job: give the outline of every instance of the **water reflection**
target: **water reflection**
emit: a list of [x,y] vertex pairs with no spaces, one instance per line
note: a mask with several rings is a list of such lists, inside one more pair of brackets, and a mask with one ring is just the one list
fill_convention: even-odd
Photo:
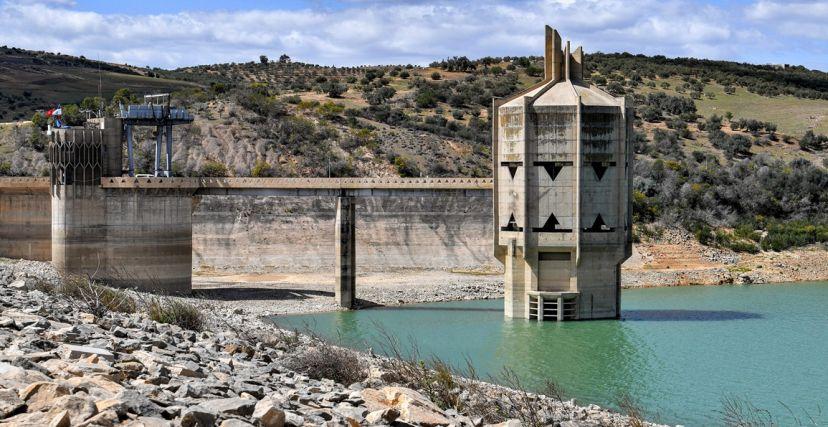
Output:
[[723,321],[732,320],[763,319],[762,314],[741,311],[721,310],[695,310],[675,309],[673,310],[626,310],[622,311],[622,320],[629,321]]
[[637,332],[616,321],[569,322],[565,323],[512,320],[503,322],[499,333],[492,333],[492,339],[497,340],[494,364],[508,367],[525,380],[525,386],[534,390],[543,391],[547,380],[555,381],[572,397],[585,401],[612,402],[607,400],[607,396],[618,396],[622,391],[638,396],[647,396],[657,393],[653,389],[658,371],[652,365],[657,359],[648,344],[638,336]]

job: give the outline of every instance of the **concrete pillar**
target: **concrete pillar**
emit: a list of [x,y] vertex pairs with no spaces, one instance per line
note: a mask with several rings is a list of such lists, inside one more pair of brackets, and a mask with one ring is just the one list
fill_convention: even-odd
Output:
[[172,148],[173,138],[172,125],[168,125],[166,128],[166,174],[167,178],[172,176]]
[[563,321],[564,319],[564,299],[562,296],[558,296],[557,301],[557,321]]
[[154,172],[154,176],[159,177],[161,174],[160,164],[161,154],[161,148],[163,135],[163,131],[161,126],[156,126],[156,142],[155,153]]
[[526,302],[528,297],[525,291],[525,275],[524,270],[526,264],[521,254],[517,253],[514,240],[510,240],[505,261],[504,300],[504,313],[506,317],[513,318],[529,318],[529,304]]
[[354,307],[355,297],[356,269],[355,248],[355,202],[353,197],[340,196],[337,200],[335,239],[335,273],[336,277],[335,290],[335,297],[341,307],[350,308]]
[[544,312],[543,308],[544,302],[544,298],[542,295],[538,295],[537,300],[537,318],[536,320],[541,323],[544,319]]
[[134,158],[132,125],[126,125],[126,134],[128,154],[128,175],[132,177],[135,173]]

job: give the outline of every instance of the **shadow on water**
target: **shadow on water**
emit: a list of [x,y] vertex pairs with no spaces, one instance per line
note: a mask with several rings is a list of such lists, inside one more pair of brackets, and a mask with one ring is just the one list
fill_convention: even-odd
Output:
[[400,311],[442,311],[465,312],[503,312],[503,308],[468,307],[447,307],[429,306],[425,307],[411,306],[377,306],[376,309]]
[[712,310],[666,309],[664,310],[622,310],[622,320],[627,321],[719,321],[732,320],[763,319],[762,314],[748,312],[727,310]]

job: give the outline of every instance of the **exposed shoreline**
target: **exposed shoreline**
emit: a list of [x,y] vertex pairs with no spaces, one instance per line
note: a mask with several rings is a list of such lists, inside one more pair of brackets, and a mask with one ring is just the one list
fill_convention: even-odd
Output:
[[[574,427],[656,425],[593,405],[584,405],[456,376],[449,393],[459,387],[457,408],[478,408],[469,412],[438,406],[428,389],[409,388],[403,362],[332,346],[305,336],[285,337],[274,325],[261,322],[261,317],[213,299],[185,298],[201,306],[209,328],[201,333],[151,321],[142,311],[131,314],[110,312],[97,316],[82,311],[84,306],[62,296],[53,294],[41,283],[59,284],[57,272],[46,262],[0,260],[0,336],[8,345],[0,353],[0,378],[3,388],[0,422],[24,425],[170,425],[277,426],[343,425],[402,425],[519,426],[524,415],[541,421],[543,425]],[[327,376],[317,379],[293,370],[296,361],[306,360],[314,354],[351,354],[365,370],[363,381],[339,383]],[[500,420],[484,421],[485,416],[498,416]],[[505,421],[499,410],[509,411]]]

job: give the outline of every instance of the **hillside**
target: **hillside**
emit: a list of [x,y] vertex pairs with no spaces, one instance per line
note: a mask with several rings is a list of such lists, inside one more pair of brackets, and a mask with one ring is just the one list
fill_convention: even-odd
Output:
[[[166,70],[110,65],[104,75],[133,80],[107,100],[110,114],[118,102],[134,101],[142,92],[173,89],[174,102],[188,107],[197,117],[193,125],[177,129],[174,165],[176,175],[194,176],[491,176],[490,106],[492,98],[507,96],[540,80],[543,71],[540,57],[451,58],[425,66],[397,65],[366,67],[329,67],[262,58],[257,62],[217,64]],[[660,225],[680,225],[694,233],[701,242],[744,251],[776,249],[828,241],[828,136],[828,74],[795,66],[762,66],[721,61],[595,53],[585,57],[589,81],[616,95],[629,97],[636,107],[634,207],[639,239],[658,234]],[[17,65],[15,81],[0,80],[0,93],[10,93],[25,86],[30,98],[78,102],[83,85],[26,84],[57,70],[73,70],[70,79],[93,87],[86,94],[96,94],[97,64],[83,59],[11,49],[0,64],[15,64],[15,57],[29,65]],[[44,141],[30,125],[10,125],[0,130],[0,174],[42,174]],[[153,128],[138,131],[138,171],[147,172],[153,155]],[[24,111],[29,104],[5,101],[7,111]],[[84,119],[75,113],[69,124],[80,125]],[[32,110],[16,115],[30,118]],[[113,88],[119,83],[113,78],[108,87]],[[38,126],[46,123],[35,115]]]
[[102,95],[110,99],[118,89],[127,87],[137,92],[167,92],[181,88],[195,86],[191,83],[174,80],[150,77],[153,73],[133,67],[90,60],[82,57],[31,51],[3,46],[0,50],[0,122],[28,120],[36,110],[49,108],[58,103],[80,103],[85,97],[96,96],[100,85]]

